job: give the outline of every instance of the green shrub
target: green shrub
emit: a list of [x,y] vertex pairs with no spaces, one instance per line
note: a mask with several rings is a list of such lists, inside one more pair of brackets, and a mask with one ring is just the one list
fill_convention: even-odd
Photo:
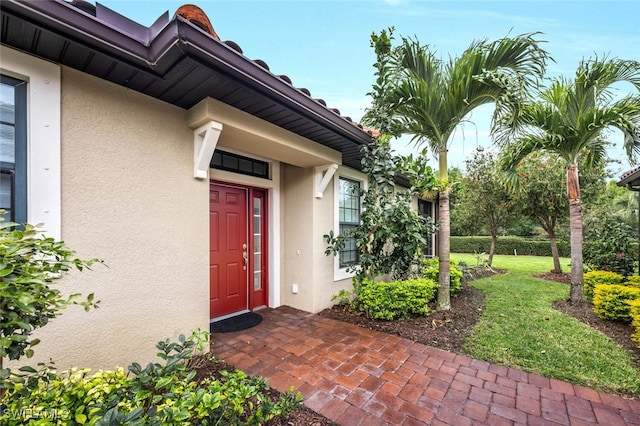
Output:
[[610,213],[606,213],[590,218],[585,224],[585,230],[583,251],[584,263],[594,269],[617,272],[625,276],[632,275],[636,253],[632,252],[632,242],[636,240],[636,232],[629,226]]
[[65,294],[58,288],[61,282],[57,278],[74,269],[82,270],[91,266],[97,259],[86,261],[79,259],[63,242],[44,236],[35,226],[27,224],[22,226],[0,220],[0,401],[9,383],[4,380],[11,376],[11,369],[2,367],[4,359],[17,360],[22,357],[31,358],[34,353],[33,347],[41,340],[32,337],[32,333],[37,329],[45,326],[50,320],[59,316],[66,307],[72,304],[82,305],[87,311],[96,304],[93,293],[84,300],[80,300],[80,294]]
[[[433,258],[425,258],[423,261],[421,275],[439,284],[439,258],[435,257]],[[457,294],[462,288],[462,281],[463,273],[460,268],[458,263],[454,260],[450,260],[450,293],[453,295]]]
[[601,318],[609,320],[615,320],[628,321],[631,319],[630,314],[630,307],[627,301],[640,299],[640,288],[618,285],[599,284],[595,287],[593,299],[594,310]]
[[632,338],[638,345],[640,348],[640,299],[632,300],[627,302],[629,306],[630,310],[631,324],[634,329],[634,334],[633,332]]
[[586,300],[592,301],[595,287],[601,284],[622,284],[624,281],[624,277],[617,273],[608,271],[597,270],[588,272],[583,275],[584,295]]
[[[121,367],[111,371],[100,371],[90,376],[88,369],[80,370],[74,369],[46,380],[40,380],[35,388],[27,389],[18,383],[7,395],[0,423],[8,425],[35,424],[54,424],[58,425],[77,424],[129,424],[133,425],[196,424],[263,424],[278,415],[288,416],[301,401],[301,396],[288,392],[277,398],[267,396],[268,385],[262,378],[253,378],[238,370],[232,372],[220,371],[221,378],[217,380],[208,378],[199,383],[193,380],[196,372],[187,366],[193,358],[193,352],[203,341],[194,333],[190,340],[180,336],[180,343],[158,342],[159,356],[165,363],[150,363],[144,368],[135,363],[130,366],[128,376]],[[52,422],[41,423],[45,417]]]
[[[514,251],[519,255],[547,256],[551,256],[551,247],[548,239],[515,237],[516,236],[500,236],[497,241],[495,254],[506,255],[514,255]],[[451,236],[451,253],[468,253],[485,252],[490,252],[491,236]],[[570,245],[568,241],[558,240],[557,243],[559,255],[565,257],[570,256]]]
[[428,311],[427,303],[435,297],[438,286],[434,281],[425,278],[388,282],[374,282],[366,278],[362,283],[360,296],[358,302],[359,309],[371,318],[389,320],[408,318],[414,315],[426,315]]
[[626,277],[625,285],[631,286],[634,287],[640,287],[640,276],[634,275],[635,276],[630,276]]

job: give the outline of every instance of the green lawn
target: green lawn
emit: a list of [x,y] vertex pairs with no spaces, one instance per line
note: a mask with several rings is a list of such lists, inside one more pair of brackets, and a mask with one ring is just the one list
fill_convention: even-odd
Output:
[[[552,259],[547,257],[519,256],[495,256],[492,266],[509,271],[505,274],[473,281],[472,285],[486,293],[486,309],[480,321],[467,341],[465,349],[473,357],[495,363],[607,391],[628,394],[637,394],[640,390],[640,372],[635,367],[628,354],[607,337],[573,318],[554,310],[551,305],[553,301],[568,298],[569,289],[566,285],[533,278],[531,274],[548,271],[553,267]],[[452,254],[452,259],[466,262],[469,266],[477,264],[475,255]],[[563,259],[563,267],[569,272],[568,259]]]

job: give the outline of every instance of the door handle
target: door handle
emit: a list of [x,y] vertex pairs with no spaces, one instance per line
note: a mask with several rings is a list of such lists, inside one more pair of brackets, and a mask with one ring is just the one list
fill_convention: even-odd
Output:
[[242,255],[244,264],[243,265],[243,269],[245,270],[247,269],[247,265],[248,257],[247,251],[243,251],[243,253]]

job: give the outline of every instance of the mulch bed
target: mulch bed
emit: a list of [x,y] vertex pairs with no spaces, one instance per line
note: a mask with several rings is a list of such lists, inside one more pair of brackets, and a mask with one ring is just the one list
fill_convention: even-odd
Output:
[[[388,321],[370,319],[347,306],[337,306],[321,311],[318,315],[350,323],[373,330],[399,336],[414,341],[464,355],[463,344],[480,318],[484,309],[485,297],[483,292],[463,282],[462,291],[452,299],[452,311],[435,311],[435,306],[430,306],[432,313],[426,317],[416,317],[408,320]],[[615,342],[629,352],[637,367],[640,368],[640,350],[630,337],[633,332],[632,327],[626,323],[602,320],[594,313],[590,304],[586,302],[579,305],[571,304],[566,301],[556,301],[553,306],[556,310],[573,317],[605,334]],[[278,417],[267,424],[278,426],[333,426],[338,424],[305,407],[300,407],[286,419]],[[570,284],[570,275],[549,272],[535,275],[535,277],[567,284]],[[500,270],[474,269],[465,275],[466,281],[505,272]],[[205,367],[201,370],[201,375],[216,374],[214,370],[232,367],[223,363]]]
[[[600,318],[593,310],[593,306],[588,302],[584,302],[580,304],[572,304],[567,301],[561,300],[553,303],[553,308],[565,314],[573,317],[606,335],[617,344],[629,353],[637,368],[640,368],[640,349],[637,344],[630,338],[634,331],[630,324],[625,322],[605,320]],[[570,274],[566,273],[559,274],[551,272],[547,273],[533,275],[537,278],[568,284],[570,284],[571,280]]]

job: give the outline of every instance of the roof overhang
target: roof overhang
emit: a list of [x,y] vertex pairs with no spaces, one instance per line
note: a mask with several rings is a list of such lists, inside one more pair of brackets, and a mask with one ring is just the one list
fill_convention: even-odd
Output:
[[616,182],[618,186],[622,186],[632,191],[640,191],[640,167],[635,168],[624,173],[621,177],[620,181]]
[[180,16],[170,19],[166,12],[150,27],[143,26],[97,3],[95,16],[61,0],[22,2],[11,0],[1,0],[0,10],[3,27],[0,40],[2,44],[81,71],[145,94],[188,110],[207,97],[212,98],[315,142],[342,153],[342,163],[350,167],[361,169],[361,145],[371,142],[372,136],[338,111],[326,107],[323,102],[312,98],[308,90],[295,88],[287,77],[273,75],[263,61],[247,59],[234,42],[221,42]]

